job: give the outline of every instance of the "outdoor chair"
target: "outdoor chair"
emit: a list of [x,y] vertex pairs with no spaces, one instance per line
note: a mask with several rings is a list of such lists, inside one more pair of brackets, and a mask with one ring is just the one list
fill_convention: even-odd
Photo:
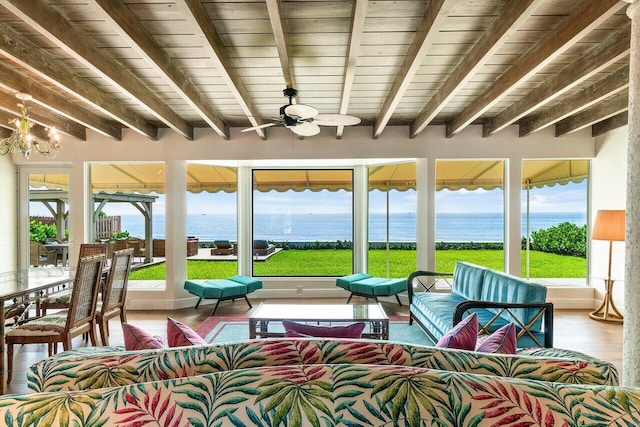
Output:
[[36,267],[42,266],[51,265],[57,266],[58,252],[57,250],[47,250],[42,243],[35,241],[30,241],[30,265]]
[[232,255],[233,253],[232,244],[227,240],[216,240],[215,239],[214,244],[215,247],[211,249],[211,255]]
[[7,383],[11,382],[13,367],[13,348],[15,344],[25,344],[44,343],[48,344],[49,357],[57,351],[57,343],[62,342],[65,351],[70,350],[72,346],[72,338],[88,332],[93,347],[97,345],[96,335],[95,316],[96,305],[102,272],[105,259],[105,255],[96,255],[80,259],[73,284],[71,301],[67,311],[32,319],[17,326],[5,334],[7,349]]
[[136,258],[140,258],[140,261],[143,262],[146,252],[143,240],[138,238],[129,238],[128,240],[127,238],[128,246],[128,247],[133,248],[133,257]]
[[[57,292],[41,297],[38,303],[38,308],[42,315],[46,315],[48,309],[66,309],[69,307],[69,303],[71,299],[71,289],[66,289],[59,292]],[[79,259],[89,256],[97,255],[101,254],[106,256],[107,248],[106,244],[98,243],[82,243],[80,246]]]
[[108,340],[109,332],[108,321],[112,318],[119,316],[122,323],[126,323],[126,315],[125,304],[129,274],[131,269],[133,254],[133,248],[123,250],[114,252],[111,262],[109,272],[102,295],[102,301],[97,302],[96,315],[96,319],[100,332],[102,345],[109,346]]

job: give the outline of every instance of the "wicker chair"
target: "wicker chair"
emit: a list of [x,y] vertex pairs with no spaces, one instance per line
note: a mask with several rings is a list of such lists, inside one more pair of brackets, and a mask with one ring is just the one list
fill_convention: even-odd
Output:
[[144,241],[139,238],[131,237],[127,239],[128,247],[133,248],[133,258],[139,258],[142,263],[146,254],[145,246],[144,245]]
[[108,338],[109,334],[108,321],[112,318],[119,316],[122,323],[126,323],[126,315],[125,304],[129,274],[131,269],[133,254],[133,249],[131,248],[114,252],[112,259],[108,277],[105,284],[101,302],[98,302],[96,313],[97,322],[100,332],[102,344],[108,346]]
[[[41,297],[38,302],[38,311],[42,313],[43,316],[47,314],[47,309],[66,309],[69,307],[69,303],[71,299],[71,289],[66,289],[59,292],[57,292]],[[102,254],[106,257],[107,245],[102,243],[83,243],[80,247],[79,259],[89,256],[98,255]]]
[[85,333],[89,335],[92,345],[97,346],[95,319],[96,306],[105,257],[104,255],[96,255],[80,259],[73,284],[71,302],[67,311],[34,319],[21,324],[6,333],[7,357],[8,361],[7,372],[7,382],[11,382],[13,367],[13,348],[15,344],[22,344],[47,343],[50,356],[55,353],[58,342],[62,342],[65,351],[72,348],[72,338]]
[[35,241],[30,241],[30,265],[35,267],[48,265],[53,264],[51,265],[57,266],[58,253],[56,250],[47,250],[42,243]]

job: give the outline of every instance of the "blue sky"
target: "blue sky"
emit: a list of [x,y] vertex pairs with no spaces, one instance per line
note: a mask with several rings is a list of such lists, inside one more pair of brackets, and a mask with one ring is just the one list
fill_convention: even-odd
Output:
[[[285,209],[289,212],[304,213],[324,213],[347,212],[351,211],[351,195],[345,191],[331,192],[327,191],[315,192],[287,192],[281,193],[272,191],[267,193],[259,193],[256,202],[256,211],[268,213],[279,212]],[[532,212],[584,212],[586,208],[586,180],[578,184],[557,185],[553,187],[533,188],[530,194],[530,204]],[[436,193],[436,203],[438,212],[449,212],[453,213],[468,212],[472,209],[477,212],[502,212],[503,192],[499,190],[477,190],[473,191],[461,190],[455,191],[443,190]],[[236,193],[211,193],[203,192],[198,194],[187,193],[187,208],[189,213],[198,214],[205,213],[236,214]],[[416,195],[415,191],[393,191],[390,196],[391,213],[415,212]],[[385,212],[386,204],[385,193],[373,190],[370,194],[370,210],[375,213]],[[107,205],[104,210],[109,215],[140,214],[133,206],[123,203]],[[42,215],[50,215],[40,202],[31,205],[31,214]],[[159,213],[165,210],[164,195],[159,195],[158,201],[154,205],[154,212]],[[523,203],[526,195],[523,191]]]

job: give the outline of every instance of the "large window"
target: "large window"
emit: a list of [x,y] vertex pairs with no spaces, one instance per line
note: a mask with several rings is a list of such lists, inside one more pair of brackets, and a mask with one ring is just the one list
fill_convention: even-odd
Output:
[[187,217],[186,222],[187,234],[191,240],[197,239],[200,248],[197,256],[188,256],[187,271],[187,279],[212,279],[232,277],[237,274],[237,172],[236,168],[231,167],[194,163],[187,163]]
[[340,276],[351,274],[353,270],[353,253],[352,249],[353,235],[353,171],[341,169],[281,169],[277,170],[254,170],[252,174],[253,186],[253,275],[290,277],[309,276]]
[[368,273],[377,277],[406,277],[416,269],[416,166],[415,162],[407,163],[373,166],[369,167],[369,204],[368,227],[369,244],[368,259]]
[[453,271],[456,260],[468,261],[498,270],[504,270],[504,254],[503,250],[504,232],[504,192],[502,187],[504,178],[504,162],[497,160],[488,160],[484,161],[437,161],[436,166],[436,270],[441,271]]
[[587,214],[587,189],[589,164],[589,160],[525,160],[522,165],[525,178],[522,191],[522,221],[523,251],[522,276],[534,278],[586,278],[587,270],[586,256],[587,240],[586,218]]

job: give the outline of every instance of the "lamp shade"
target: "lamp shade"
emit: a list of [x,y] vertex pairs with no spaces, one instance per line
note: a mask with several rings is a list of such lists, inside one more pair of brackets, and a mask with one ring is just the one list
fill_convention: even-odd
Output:
[[625,240],[625,210],[599,210],[597,213],[591,237],[594,240],[623,241]]

